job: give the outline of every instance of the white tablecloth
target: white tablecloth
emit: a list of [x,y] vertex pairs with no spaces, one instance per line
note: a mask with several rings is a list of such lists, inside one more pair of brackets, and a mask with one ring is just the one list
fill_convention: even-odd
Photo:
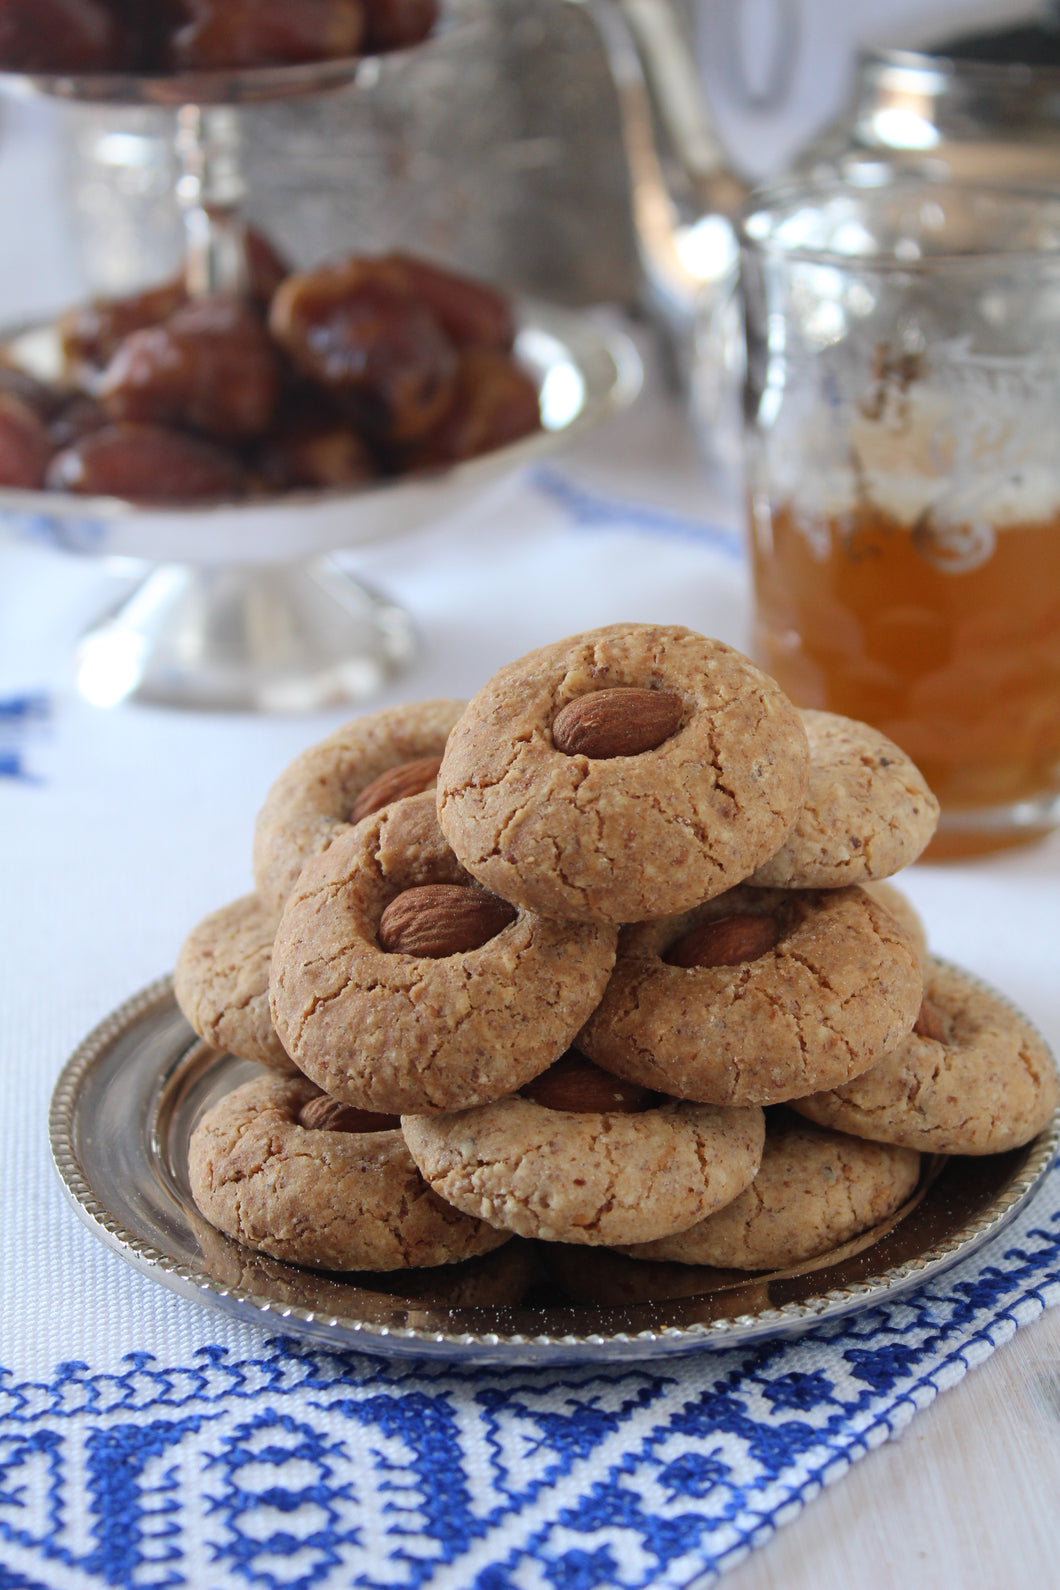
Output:
[[[687,1585],[732,1562],[1009,1334],[1056,1299],[1057,1189],[1009,1243],[898,1313],[775,1349],[694,1357],[660,1369],[470,1374],[308,1351],[184,1301],[131,1270],[93,1239],[64,1204],[45,1146],[48,1097],[63,1062],[86,1032],[121,1001],[172,967],[182,937],[203,914],[250,888],[250,827],[267,788],[286,761],[350,714],[282,719],[88,707],[72,693],[72,641],[115,588],[113,571],[31,545],[0,541],[0,838],[3,886],[0,1204],[0,1585],[87,1586],[410,1585],[505,1590],[510,1586]],[[356,566],[413,613],[422,640],[418,662],[375,703],[472,692],[498,664],[563,634],[618,619],[676,621],[746,646],[749,587],[731,512],[706,485],[677,410],[656,393],[542,470],[517,480],[459,519],[367,551]],[[1060,1047],[1059,836],[1033,849],[971,864],[916,867],[902,880],[927,922],[934,950],[999,985]]]

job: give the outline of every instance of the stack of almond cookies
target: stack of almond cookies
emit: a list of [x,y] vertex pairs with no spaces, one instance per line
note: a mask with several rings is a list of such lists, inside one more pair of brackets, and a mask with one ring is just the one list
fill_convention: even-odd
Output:
[[499,671],[470,703],[431,700],[359,718],[296,760],[271,789],[254,833],[255,893],[209,916],[186,940],[176,968],[177,999],[194,1029],[212,1045],[269,1068],[214,1107],[196,1126],[189,1155],[193,1197],[208,1221],[243,1244],[286,1261],[334,1270],[393,1270],[456,1264],[516,1238],[536,1238],[567,1254],[589,1245],[652,1261],[768,1272],[816,1259],[892,1218],[916,1194],[923,1154],[992,1154],[1030,1141],[1058,1106],[1057,1072],[1042,1039],[1001,1000],[930,960],[915,912],[884,880],[912,862],[932,837],[938,805],[908,757],[872,728],[822,712],[800,711],[741,653],[680,627],[625,624],[585,633],[531,653]]

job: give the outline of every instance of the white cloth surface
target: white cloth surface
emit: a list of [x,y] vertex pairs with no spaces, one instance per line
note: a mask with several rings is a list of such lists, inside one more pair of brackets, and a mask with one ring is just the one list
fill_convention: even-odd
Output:
[[[66,1057],[102,1016],[172,966],[184,935],[206,912],[251,889],[250,848],[253,820],[270,784],[287,762],[358,709],[291,718],[181,712],[137,706],[105,711],[84,704],[73,691],[73,648],[78,632],[122,590],[127,573],[20,541],[0,541],[0,702],[25,695],[48,697],[50,715],[17,728],[18,754],[27,777],[0,779],[5,916],[0,995],[9,1017],[3,1045],[20,1075],[7,1122],[14,1159],[1,1155],[11,1182],[3,1205],[17,1214],[0,1235],[6,1309],[36,1374],[54,1361],[54,1339],[68,1358],[121,1351],[148,1308],[185,1325],[187,1310],[96,1249],[63,1206],[42,1142],[49,1092]],[[591,436],[555,467],[496,489],[470,514],[365,552],[352,566],[413,614],[421,642],[416,663],[364,710],[402,700],[473,693],[500,664],[563,634],[628,617],[685,623],[738,644],[746,628],[747,590],[735,532],[719,527],[679,412],[650,400]],[[41,1246],[57,1256],[64,1285],[53,1288],[23,1261]],[[566,503],[581,490],[590,498],[582,524]]]
[[[251,824],[269,785],[288,760],[352,713],[287,719],[86,706],[73,694],[71,652],[77,631],[112,595],[115,574],[97,564],[19,542],[0,544],[0,824],[3,889],[0,1064],[5,1108],[0,1121],[0,1570],[0,1585],[272,1585],[425,1584],[487,1590],[612,1583],[583,1520],[566,1538],[563,1507],[585,1507],[625,1464],[642,1505],[668,1517],[664,1493],[634,1477],[638,1454],[706,1388],[753,1384],[752,1361],[785,1383],[843,1369],[825,1334],[771,1355],[700,1355],[665,1370],[519,1376],[520,1394],[540,1420],[569,1419],[553,1491],[516,1505],[497,1473],[533,1478],[532,1440],[491,1425],[484,1386],[514,1397],[510,1376],[472,1377],[266,1347],[263,1333],[175,1297],[98,1244],[65,1205],[46,1147],[48,1097],[64,1061],[86,1033],[116,1005],[171,968],[183,936],[204,913],[249,890]],[[371,706],[423,696],[471,694],[499,664],[566,633],[620,619],[680,622],[746,647],[750,601],[738,536],[702,475],[678,411],[656,394],[635,409],[453,521],[366,551],[355,566],[413,613],[422,642],[418,661]],[[631,1528],[623,1585],[685,1585],[737,1556],[1014,1328],[1057,1297],[1054,1248],[1042,1237],[1041,1255],[973,1305],[946,1329],[938,1325],[956,1292],[938,1283],[930,1363],[835,1411],[818,1469],[785,1457],[746,1519],[734,1501],[719,1511],[686,1466],[717,1460],[746,1436],[689,1427],[678,1444],[701,1532],[668,1553]],[[1032,849],[977,862],[912,868],[901,882],[926,919],[933,949],[1002,988],[1060,1047],[1060,980],[1056,975],[1060,835]],[[371,1397],[400,1393],[431,1408],[437,1391],[467,1462],[461,1478],[470,1498],[450,1540],[442,1523],[415,1525],[426,1554],[398,1551],[389,1534],[386,1487],[371,1487],[385,1451],[399,1489],[418,1471],[395,1433],[368,1420]],[[264,1500],[238,1530],[219,1499],[234,1425],[243,1431],[240,1463],[250,1462],[249,1426],[266,1414],[289,1436],[302,1419],[306,1442],[343,1441],[349,1487],[340,1530],[333,1495]],[[120,1467],[114,1408],[126,1407],[154,1469]],[[353,1379],[357,1412],[343,1435],[312,1420]],[[131,1488],[135,1541],[105,1523],[120,1514],[120,1474]],[[772,1392],[753,1395],[753,1416],[767,1434],[783,1405]],[[914,1307],[884,1323],[886,1334],[921,1328]],[[171,1376],[165,1397],[139,1385],[158,1371]],[[206,1374],[182,1403],[171,1383]],[[309,1448],[289,1461],[307,1468],[324,1457]],[[224,1363],[241,1365],[242,1382],[224,1382]],[[170,1425],[186,1416],[179,1452]],[[34,1425],[35,1396],[52,1410]],[[331,1521],[313,1534],[313,1506]],[[43,697],[43,714],[18,702]],[[264,1412],[261,1385],[276,1391]],[[305,1541],[291,1545],[295,1518]]]

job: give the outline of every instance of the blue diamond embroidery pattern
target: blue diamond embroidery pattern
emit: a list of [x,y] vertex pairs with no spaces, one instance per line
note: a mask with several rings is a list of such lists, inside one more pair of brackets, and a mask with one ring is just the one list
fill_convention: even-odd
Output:
[[1028,1214],[1008,1240],[928,1286],[790,1341],[625,1366],[605,1363],[543,1370],[377,1359],[274,1338],[244,1358],[207,1345],[182,1364],[162,1365],[148,1352],[131,1353],[113,1373],[64,1362],[47,1382],[20,1381],[12,1370],[0,1371],[0,1590],[170,1590],[598,1590],[682,1590],[735,1562],[866,1451],[902,1428],[914,1412],[1060,1295],[1060,1186],[1055,1172],[1033,1225]]

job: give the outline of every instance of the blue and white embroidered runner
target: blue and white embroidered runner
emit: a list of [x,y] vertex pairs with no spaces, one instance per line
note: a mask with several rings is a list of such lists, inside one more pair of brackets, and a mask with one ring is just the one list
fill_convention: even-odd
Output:
[[0,1394],[0,1586],[70,1590],[86,1587],[208,1586],[211,1590],[420,1587],[439,1590],[571,1590],[691,1587],[737,1562],[868,1450],[900,1431],[915,1413],[1060,1296],[1060,1173],[1054,1172],[1030,1210],[979,1257],[905,1298],[792,1341],[623,1368],[489,1369],[418,1365],[326,1350],[264,1335],[227,1348],[214,1342],[209,1315],[187,1304],[200,1345],[179,1359],[136,1350],[109,1372],[80,1362],[60,1364],[46,1381],[26,1381],[7,1371]]

